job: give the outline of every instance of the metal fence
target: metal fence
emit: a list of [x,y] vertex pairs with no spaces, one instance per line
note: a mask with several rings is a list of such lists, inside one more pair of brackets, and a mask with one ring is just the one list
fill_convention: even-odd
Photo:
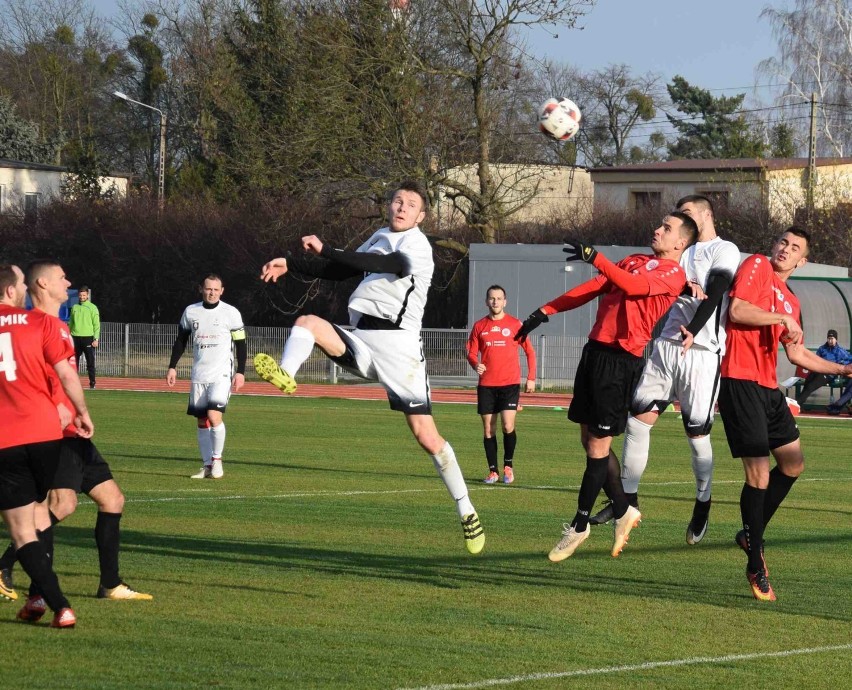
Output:
[[[178,329],[177,324],[128,324],[105,322],[101,324],[101,337],[96,353],[98,375],[109,376],[153,378],[164,378]],[[467,331],[455,329],[424,329],[421,333],[424,351],[432,384],[438,386],[476,386],[477,377],[467,362],[465,348],[468,335]],[[532,334],[530,338],[537,355],[537,379],[541,389],[564,388],[572,385],[582,348],[587,339],[578,337],[549,337]],[[315,348],[310,358],[299,371],[299,381],[322,382],[355,381],[360,380],[342,370]],[[249,362],[257,352],[266,352],[278,360],[285,340],[289,335],[290,328],[261,328],[247,327]],[[182,358],[177,369],[179,378],[189,378],[191,366],[191,357],[188,351]],[[246,373],[247,380],[259,380],[250,365]],[[522,372],[526,374],[525,358],[521,356]],[[80,366],[85,371],[85,361]]]

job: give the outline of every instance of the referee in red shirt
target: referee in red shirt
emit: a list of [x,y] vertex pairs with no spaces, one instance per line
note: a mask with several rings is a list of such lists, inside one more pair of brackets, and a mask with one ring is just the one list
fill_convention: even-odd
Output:
[[683,251],[697,240],[698,230],[694,220],[682,212],[672,210],[655,231],[651,245],[654,255],[631,255],[614,264],[591,246],[571,241],[565,249],[568,261],[582,260],[595,266],[601,274],[548,303],[530,315],[516,337],[522,338],[553,314],[574,309],[600,296],[597,317],[578,365],[568,417],[581,427],[581,442],[586,453],[586,466],[578,496],[578,510],[572,522],[564,524],[563,537],[549,553],[549,560],[557,562],[567,559],[590,534],[589,516],[598,495],[606,482],[608,496],[612,499],[615,522],[615,541],[610,555],[617,558],[627,541],[629,533],[641,520],[640,512],[628,503],[621,483],[619,462],[611,450],[612,438],[624,432],[630,401],[643,369],[643,349],[651,338],[653,327],[671,306],[686,285],[686,275],[678,263]]
[[[49,519],[46,525],[36,525],[35,506],[45,499],[59,460],[59,443],[63,427],[71,418],[62,420],[51,398],[45,371],[47,366],[52,366],[79,413],[81,420],[81,435],[92,435],[94,428],[88,413],[77,373],[67,360],[74,354],[70,335],[59,322],[42,313],[23,310],[26,294],[23,272],[16,266],[0,264],[0,511],[15,545],[19,562],[43,595],[47,605],[55,612],[52,627],[74,627],[76,617],[62,591],[37,529],[49,528]],[[41,617],[25,617],[23,608],[17,616],[23,620],[34,621]]]
[[[719,408],[732,456],[741,458],[746,476],[740,499],[743,528],[735,537],[736,542],[748,555],[746,573],[755,599],[773,602],[776,598],[768,579],[768,572],[763,554],[764,529],[804,469],[804,460],[797,426],[777,382],[778,343],[783,344],[789,362],[818,373],[852,376],[852,365],[842,365],[824,360],[804,347],[799,301],[787,285],[787,280],[794,271],[806,263],[810,240],[809,232],[798,226],[792,226],[775,242],[770,258],[755,254],[741,263],[732,286],[727,329],[728,345],[721,369]],[[769,454],[775,458],[776,466],[769,471]]]
[[483,422],[484,437],[483,441],[489,473],[484,482],[492,485],[499,480],[498,451],[496,432],[497,417],[499,416],[503,430],[504,465],[503,482],[510,485],[514,480],[513,461],[517,440],[515,429],[515,420],[520,398],[521,369],[519,363],[519,347],[523,347],[527,363],[526,393],[532,393],[535,389],[536,358],[534,350],[526,338],[519,344],[514,337],[522,325],[521,321],[505,312],[506,296],[504,288],[498,285],[491,285],[486,291],[486,304],[490,313],[475,323],[470,333],[467,344],[467,360],[480,377],[477,389],[477,410]]

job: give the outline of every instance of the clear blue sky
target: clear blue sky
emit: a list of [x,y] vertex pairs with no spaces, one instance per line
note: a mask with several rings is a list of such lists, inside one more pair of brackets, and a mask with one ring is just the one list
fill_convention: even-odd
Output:
[[[532,34],[529,47],[535,55],[548,54],[552,59],[574,65],[585,71],[604,67],[610,63],[627,63],[637,75],[649,72],[660,73],[666,83],[677,73],[693,84],[708,89],[730,89],[734,92],[741,92],[755,83],[755,68],[759,61],[775,54],[777,45],[772,38],[768,21],[758,19],[764,5],[784,6],[790,3],[786,0],[716,0],[709,2],[694,0],[598,0],[597,4],[580,22],[584,30],[559,30],[559,38],[553,38],[542,31]],[[108,17],[117,12],[114,0],[89,0],[99,14]],[[757,94],[768,101],[768,91],[762,88]]]
[[[542,32],[534,34],[530,42],[531,51],[538,55],[546,53],[553,59],[575,65],[584,71],[604,67],[610,63],[630,65],[634,73],[654,72],[661,74],[665,83],[678,73],[692,84],[707,89],[732,89],[731,93],[747,91],[755,82],[755,68],[760,61],[776,54],[777,44],[772,37],[769,22],[758,18],[762,9],[767,4],[782,8],[789,4],[783,0],[715,0],[711,3],[692,0],[599,0],[591,12],[579,22],[583,31],[559,29],[559,38],[552,38]],[[768,100],[767,89],[759,89],[758,96]],[[759,83],[767,83],[763,77]]]

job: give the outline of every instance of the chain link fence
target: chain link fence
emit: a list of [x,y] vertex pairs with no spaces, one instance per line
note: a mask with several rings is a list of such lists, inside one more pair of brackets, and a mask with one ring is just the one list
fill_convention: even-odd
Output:
[[[98,375],[108,376],[148,378],[165,378],[173,344],[178,334],[177,324],[148,324],[103,322],[101,326],[101,336],[96,353]],[[478,379],[466,360],[467,331],[456,329],[423,329],[421,336],[432,386],[475,386]],[[540,389],[566,388],[571,386],[586,337],[549,337],[532,334],[530,338],[537,355],[537,379]],[[310,358],[299,371],[299,381],[315,383],[357,382],[361,380],[344,371],[315,348]],[[246,327],[249,363],[257,352],[264,352],[279,360],[284,342],[289,335],[290,328],[264,328]],[[179,378],[189,379],[192,361],[191,341],[177,368]],[[246,380],[259,380],[250,364],[246,372]],[[526,375],[526,359],[521,355],[522,373]],[[81,371],[87,369],[84,361],[80,363]]]

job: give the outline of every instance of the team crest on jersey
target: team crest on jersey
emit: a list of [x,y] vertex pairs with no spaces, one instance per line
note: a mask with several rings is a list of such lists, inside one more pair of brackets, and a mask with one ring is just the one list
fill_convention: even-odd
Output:
[[508,337],[512,335],[511,330],[508,328],[503,328],[501,331],[501,335],[505,337]]
[[650,271],[653,270],[659,266],[659,261],[655,259],[651,259],[653,260],[648,261],[646,265],[646,270]]
[[784,309],[787,313],[788,314],[792,314],[793,310],[792,306],[789,302],[785,301],[784,304]]
[[200,325],[199,321],[197,320],[193,320],[192,323],[192,327],[193,331],[197,331],[199,329]]

